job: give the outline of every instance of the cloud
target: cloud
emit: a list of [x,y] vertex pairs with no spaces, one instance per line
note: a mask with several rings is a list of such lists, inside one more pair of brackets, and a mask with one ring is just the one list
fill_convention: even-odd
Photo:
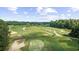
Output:
[[14,14],[18,14],[17,11],[18,7],[8,7],[8,10],[12,11]]
[[46,17],[50,20],[54,20],[58,19],[58,16],[56,15],[49,15]]
[[71,14],[60,14],[59,17],[59,19],[67,19],[71,18]]
[[78,8],[75,7],[70,9],[74,12],[75,12],[79,11],[79,8]]
[[51,8],[46,8],[45,11],[47,13],[57,13],[57,11],[55,9]]
[[46,15],[46,12],[44,10],[46,9],[43,7],[37,7],[37,9],[36,9],[38,14],[41,15]]
[[15,11],[17,10],[17,7],[8,7],[8,10]]
[[68,17],[72,16],[70,15],[72,14],[67,14]]
[[37,13],[39,13],[41,15],[48,15],[48,13],[57,13],[57,11],[53,8],[46,7],[48,8],[44,7],[38,7],[37,9]]
[[57,15],[45,15],[43,16],[39,16],[40,19],[51,21],[52,20],[57,20],[59,16]]
[[14,14],[18,14],[18,12],[17,11],[13,11]]
[[43,12],[41,11],[45,8],[41,7],[37,7],[37,11],[38,13]]
[[71,12],[71,9],[70,9],[68,10],[67,11],[67,12]]
[[72,7],[67,10],[68,13],[72,12],[76,12],[79,11],[79,8],[77,7]]
[[27,12],[22,12],[26,15],[29,13]]
[[67,19],[71,18],[71,14],[62,14],[58,15],[47,15],[46,18],[48,18],[50,20],[54,20],[63,19]]
[[64,14],[60,14],[59,17],[59,19],[67,19],[66,15]]

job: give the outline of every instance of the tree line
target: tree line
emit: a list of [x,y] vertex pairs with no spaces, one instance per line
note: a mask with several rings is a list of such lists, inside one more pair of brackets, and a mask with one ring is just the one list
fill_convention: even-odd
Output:
[[51,28],[52,27],[65,28],[72,29],[79,28],[79,19],[64,19],[62,20],[51,21],[50,23]]
[[7,21],[5,22],[9,25],[22,25],[31,26],[35,25],[33,26],[39,26],[37,25],[44,26],[50,26],[50,23],[48,22],[27,22],[21,21],[23,22],[15,21]]
[[79,19],[63,19],[61,20],[51,21],[50,23],[50,27],[51,27],[64,28],[71,29],[71,32],[69,34],[70,36],[79,38]]

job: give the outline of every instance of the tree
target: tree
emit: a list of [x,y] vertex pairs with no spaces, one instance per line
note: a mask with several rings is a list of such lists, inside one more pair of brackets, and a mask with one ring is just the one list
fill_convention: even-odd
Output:
[[8,45],[8,26],[4,21],[0,19],[0,51],[6,50],[6,49]]

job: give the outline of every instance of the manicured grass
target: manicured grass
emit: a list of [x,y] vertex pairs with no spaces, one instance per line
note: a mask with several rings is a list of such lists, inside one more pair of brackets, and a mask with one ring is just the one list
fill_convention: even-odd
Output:
[[[15,25],[17,26],[9,26],[11,31],[14,31],[18,33],[16,34],[14,34],[16,35],[11,38],[12,41],[15,37],[15,36],[20,35],[24,36],[25,38],[25,47],[22,48],[23,51],[28,51],[26,50],[30,51],[34,50],[32,51],[36,50],[49,51],[74,51],[79,50],[79,45],[77,41],[72,39],[76,39],[68,36],[67,36],[70,31],[71,30],[66,29],[62,29],[49,27],[36,26],[32,26],[26,27],[25,25],[23,26]],[[24,32],[23,30],[24,26],[26,28]]]

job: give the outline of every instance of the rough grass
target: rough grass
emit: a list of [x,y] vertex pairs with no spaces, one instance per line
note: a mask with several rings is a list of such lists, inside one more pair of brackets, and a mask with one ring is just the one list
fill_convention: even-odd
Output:
[[[24,46],[21,50],[25,51],[29,50],[27,51],[34,51],[38,50],[41,51],[39,50],[46,51],[75,51],[79,50],[79,45],[77,41],[72,39],[76,39],[71,37],[70,36],[69,38],[68,33],[71,31],[67,29],[62,29],[49,27],[35,26],[31,26],[27,27],[25,25],[23,26],[15,25],[17,26],[9,26],[11,31],[14,31],[19,33],[10,39],[10,40],[14,41],[12,40],[16,37],[15,36],[19,35],[23,35],[25,38],[25,48]],[[55,32],[54,32],[55,30],[57,34],[61,35],[61,38],[60,36],[56,36]],[[23,29],[25,26],[26,28],[24,32]]]

